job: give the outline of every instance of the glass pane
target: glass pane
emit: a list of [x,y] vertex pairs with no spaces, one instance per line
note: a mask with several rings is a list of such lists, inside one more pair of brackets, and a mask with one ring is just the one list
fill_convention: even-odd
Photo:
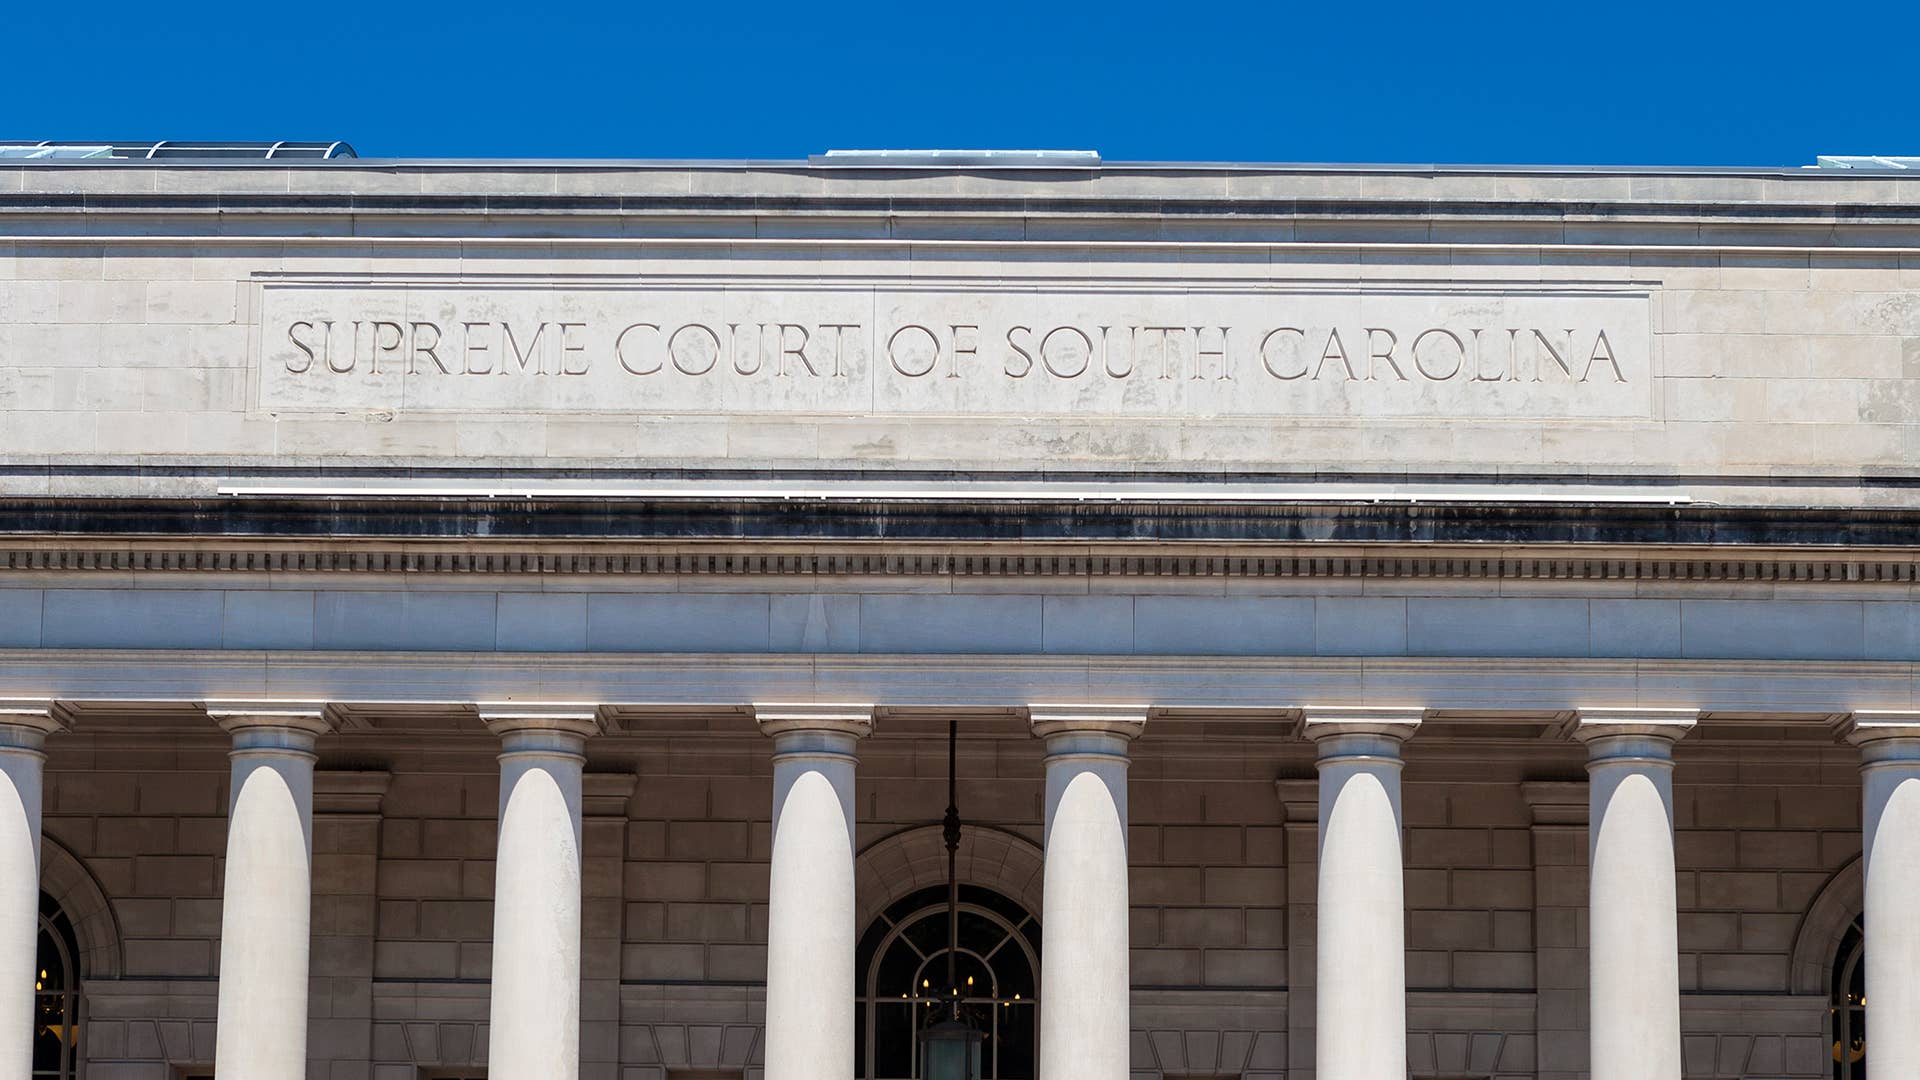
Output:
[[[995,1045],[989,1050],[998,1049],[999,1080],[1034,1080],[1036,1065],[1037,1033],[1036,1029],[1037,1009],[1024,1001],[1018,1004],[1004,1005],[999,1008],[998,1036]],[[988,1060],[993,1060],[991,1053]]]
[[36,1018],[33,1042],[32,1066],[35,1073],[46,1072],[57,1077],[62,1067],[68,1033],[63,1006],[63,995],[41,995],[36,998]]
[[880,1080],[909,1080],[913,1073],[914,1035],[917,1029],[915,1007],[909,1004],[889,1004],[877,1005],[875,1062],[873,1075]]
[[917,920],[907,927],[904,936],[918,948],[922,955],[930,955],[945,950],[947,939],[947,921],[944,910],[936,914],[928,914]]
[[962,911],[959,919],[958,936],[960,948],[983,956],[989,953],[1007,937],[1007,932],[997,923],[985,916],[974,912]]
[[892,925],[888,920],[882,918],[876,920],[868,927],[858,943],[856,955],[856,996],[865,994],[865,980],[876,951]]
[[64,989],[66,978],[59,949],[52,935],[43,930],[39,933],[36,966],[36,989],[40,991],[55,991]]
[[920,958],[904,941],[896,941],[890,947],[880,966],[876,992],[879,1000],[898,999],[903,995],[916,996],[921,992],[914,983],[914,975],[921,962]]

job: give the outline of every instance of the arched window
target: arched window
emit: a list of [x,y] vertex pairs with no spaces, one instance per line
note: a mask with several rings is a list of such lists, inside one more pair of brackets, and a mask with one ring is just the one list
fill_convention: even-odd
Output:
[[31,1076],[36,1080],[72,1080],[77,1074],[81,1022],[77,939],[71,921],[52,898],[43,892],[41,896],[35,985],[36,997]]
[[[916,1035],[921,1028],[945,1018],[951,995],[946,983],[948,915],[945,885],[916,891],[894,903],[867,928],[859,943],[856,968],[858,1076],[866,1080],[916,1080],[921,1074]],[[961,885],[956,972],[964,1016],[985,1035],[982,1075],[990,1080],[1033,1080],[1036,1071],[1039,993],[1040,926],[1033,914],[991,889]]]
[[1864,939],[1860,920],[1856,919],[1843,937],[1836,954],[1833,970],[1830,1001],[1830,1030],[1834,1080],[1867,1080],[1865,971],[1863,961]]

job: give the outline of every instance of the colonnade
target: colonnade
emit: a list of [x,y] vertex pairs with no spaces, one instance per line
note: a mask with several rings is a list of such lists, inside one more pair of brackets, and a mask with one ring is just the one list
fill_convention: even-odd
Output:
[[[1672,784],[1672,748],[1696,722],[1693,710],[1580,709],[1568,733],[1588,747],[1591,1073],[1593,1080],[1678,1080],[1681,1074]],[[320,703],[209,703],[207,713],[233,737],[215,1072],[256,1080],[305,1078],[314,744],[330,728]],[[1316,1074],[1341,1080],[1402,1080],[1406,1075],[1404,913],[1400,776],[1404,744],[1418,733],[1420,709],[1305,708],[1301,732],[1316,745],[1319,799]],[[1042,1080],[1124,1080],[1129,1070],[1127,775],[1130,742],[1145,730],[1146,706],[1032,705],[1031,731],[1044,742],[1045,791],[1042,985],[1049,987],[1040,1027]],[[582,780],[586,741],[600,729],[593,706],[480,706],[480,716],[502,741],[490,1035],[492,1075],[574,1080],[579,1072]],[[854,790],[858,741],[873,729],[870,705],[756,706],[756,720],[774,747],[765,1051],[766,1080],[846,1080],[854,1074],[854,999],[817,988],[854,985]],[[1920,889],[1920,713],[1856,712],[1847,731],[1862,752],[1868,997],[1885,1016],[1920,1013],[1920,926],[1904,910]],[[0,702],[0,1018],[0,1080],[25,1080],[29,1071],[44,740],[62,728],[49,702]],[[1876,1027],[1873,1066],[1891,1076],[1920,1075],[1920,1024]]]

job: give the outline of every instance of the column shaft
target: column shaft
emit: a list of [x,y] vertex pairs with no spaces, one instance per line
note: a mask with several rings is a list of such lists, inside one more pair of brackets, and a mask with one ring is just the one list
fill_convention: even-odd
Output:
[[1125,1080],[1130,1070],[1130,926],[1127,847],[1127,799],[1128,743],[1145,729],[1145,706],[1035,706],[1030,709],[1032,731],[1045,740],[1045,812],[1042,928],[1046,936],[1040,984],[1040,1080]]
[[312,898],[312,819],[314,748],[317,737],[328,729],[318,705],[213,703],[207,711],[232,736],[229,820],[222,911],[215,1070],[220,1076],[243,1076],[253,1080],[304,1080],[307,1072],[309,965]]
[[35,1004],[34,998],[39,918],[40,854],[45,736],[59,727],[51,718],[50,703],[0,701],[0,1080],[26,1080],[31,1071]]
[[1920,713],[1856,713],[1849,739],[1859,745],[1862,753],[1865,971],[1871,1065],[1875,1076],[1920,1076],[1920,995],[1920,921],[1913,917],[1913,902],[1920,894]]
[[1672,809],[1672,745],[1692,727],[1696,714],[1690,710],[1581,710],[1573,735],[1589,747],[1589,1011],[1591,1080],[1680,1080],[1681,1070],[1677,917]]
[[854,792],[857,740],[870,732],[872,708],[864,705],[756,706],[760,729],[774,739],[772,830],[767,965],[765,1080],[845,1080],[855,1072],[855,1010],[850,989],[855,985]]
[[1419,727],[1419,709],[1314,709],[1306,710],[1303,733],[1316,742],[1319,795],[1315,1074],[1324,1080],[1404,1080],[1407,1071],[1404,869],[1401,841],[1401,744]]
[[567,705],[544,708],[481,705],[480,716],[501,741],[488,1070],[493,1077],[577,1080],[580,1068],[582,852],[582,794],[586,739],[599,729],[593,706]]

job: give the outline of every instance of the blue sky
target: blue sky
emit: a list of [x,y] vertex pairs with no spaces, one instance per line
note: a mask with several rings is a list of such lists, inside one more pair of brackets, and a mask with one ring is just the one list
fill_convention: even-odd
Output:
[[229,3],[14,0],[0,17],[10,37],[0,61],[0,138],[348,139],[366,157],[796,157],[834,147],[1087,147],[1119,160],[1187,160],[1801,165],[1820,153],[1920,154],[1920,84],[1912,60],[1920,3],[1575,3],[1131,3],[1021,4],[993,0],[840,4],[681,0],[666,4],[265,2]]

